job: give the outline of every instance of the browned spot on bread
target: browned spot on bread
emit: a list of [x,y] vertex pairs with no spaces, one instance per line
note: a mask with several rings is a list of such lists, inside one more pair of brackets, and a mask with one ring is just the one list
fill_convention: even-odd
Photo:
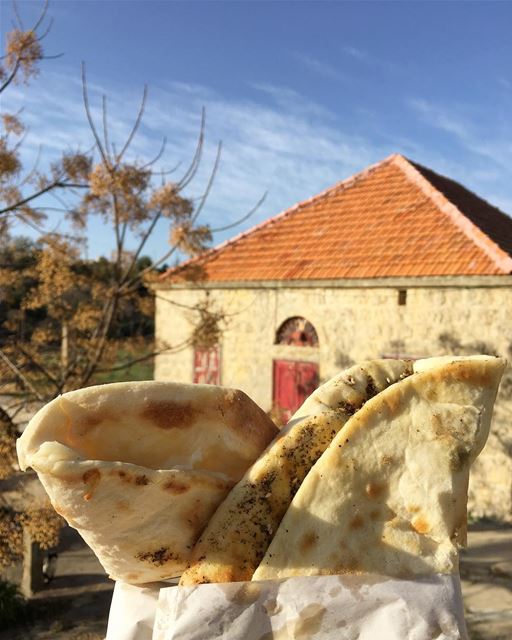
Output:
[[365,488],[365,492],[367,496],[373,499],[380,497],[386,489],[386,485],[382,483],[376,482],[368,482]]
[[380,515],[380,511],[377,509],[373,509],[372,511],[371,509],[369,516],[372,521],[374,521],[378,520]]
[[239,434],[243,433],[244,437],[252,443],[258,443],[267,444],[279,433],[278,429],[270,418],[261,408],[251,401],[245,393],[240,390],[232,389],[228,389],[224,395],[223,399],[223,403],[219,404],[218,409],[226,426],[235,433]]
[[145,562],[152,564],[156,566],[160,566],[172,560],[180,562],[182,561],[180,557],[176,554],[171,551],[169,547],[163,547],[163,546],[158,549],[153,551],[141,552],[137,553],[135,557],[139,560]]
[[399,387],[397,386],[393,386],[388,388],[390,390],[382,395],[382,401],[391,415],[396,414],[400,408],[401,402],[401,393],[398,391]]
[[429,523],[421,516],[416,516],[411,523],[412,527],[419,533],[424,534],[429,532],[431,528]]
[[393,457],[388,455],[385,455],[381,457],[381,464],[386,465],[390,465],[394,462],[394,458]]
[[117,473],[122,482],[124,482],[130,484],[134,481],[134,476],[130,473],[126,472],[120,469]]
[[195,501],[191,506],[191,507],[185,510],[181,514],[182,521],[188,525],[189,528],[197,534],[203,528],[205,523],[213,510],[211,507],[207,512],[204,505],[200,505]]
[[99,480],[101,476],[100,470],[96,469],[90,469],[83,474],[82,477],[83,482],[86,483],[96,484]]
[[84,435],[97,427],[106,421],[110,420],[114,417],[106,411],[97,412],[99,411],[88,411],[77,418],[72,419],[72,427],[73,431],[80,435]]
[[351,529],[357,529],[361,528],[364,524],[364,520],[361,515],[360,516],[359,514],[354,517],[351,520],[349,525]]
[[315,545],[318,539],[318,535],[314,532],[310,532],[304,534],[299,543],[299,549],[304,553],[306,553],[312,549]]
[[360,566],[358,560],[350,553],[343,553],[337,560],[337,562],[332,564],[330,567],[326,567],[322,568],[321,574],[326,575],[331,575],[353,573],[357,572]]
[[470,453],[467,449],[461,446],[453,449],[450,452],[450,469],[455,472],[460,470],[469,465]]
[[407,507],[407,510],[411,513],[416,513],[420,511],[420,507],[416,505],[411,505]]
[[116,505],[119,511],[127,511],[130,509],[129,504],[127,501],[123,500],[119,500]]
[[360,408],[360,404],[359,406],[353,403],[349,402],[345,400],[342,400],[338,402],[338,407],[346,413],[347,415],[351,416]]
[[347,561],[346,566],[346,572],[349,573],[357,573],[360,569],[360,565],[357,559],[356,558],[352,558]]
[[[493,382],[494,376],[492,366],[485,362],[472,361],[459,361],[451,364],[445,378],[451,378],[471,385],[485,388],[490,386]],[[437,375],[441,378],[441,372]]]
[[92,498],[94,490],[99,482],[101,477],[101,472],[97,469],[91,469],[86,471],[82,476],[83,483],[88,486],[88,491],[84,494],[83,499],[88,502]]
[[165,429],[176,429],[187,428],[191,426],[201,412],[200,408],[193,407],[190,403],[186,404],[181,404],[169,401],[161,401],[159,402],[147,402],[140,413],[141,417],[154,423],[158,428]]
[[190,488],[190,486],[184,483],[178,481],[174,479],[171,479],[163,484],[163,488],[173,494],[179,495],[187,492]]
[[147,485],[150,481],[145,474],[140,474],[136,475],[122,470],[115,470],[110,472],[111,475],[116,475],[120,478],[122,482],[129,484],[133,484],[141,486]]
[[138,580],[139,578],[139,574],[135,573],[127,573],[126,576],[127,580]]
[[365,391],[366,393],[367,399],[370,399],[374,396],[379,392],[379,390],[375,381],[373,377],[369,374],[367,374],[367,383]]

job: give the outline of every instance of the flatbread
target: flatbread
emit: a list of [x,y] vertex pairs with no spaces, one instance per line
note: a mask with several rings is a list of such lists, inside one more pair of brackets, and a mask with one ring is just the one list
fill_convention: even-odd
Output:
[[206,385],[185,385],[174,383],[134,382],[96,386],[64,394],[48,404],[31,420],[17,444],[21,469],[31,467],[36,470],[55,508],[82,536],[94,551],[111,577],[133,583],[142,583],[179,575],[186,565],[194,543],[217,506],[279,430],[260,408],[241,391]]
[[394,360],[377,360],[363,363],[339,374],[317,390],[294,416],[288,425],[246,473],[214,514],[193,550],[189,568],[182,575],[180,585],[250,580],[275,532],[294,495],[310,469],[348,419],[371,397],[394,382],[412,373],[412,364],[406,361]]
[[467,491],[470,465],[483,447],[488,435],[493,405],[505,362],[499,358],[480,356],[463,359],[445,358],[420,361],[414,366],[418,372],[385,390],[364,405],[339,432],[305,479],[295,496],[260,565],[254,573],[253,581],[303,575],[374,573],[396,577],[455,572],[458,567],[457,546],[465,543]]

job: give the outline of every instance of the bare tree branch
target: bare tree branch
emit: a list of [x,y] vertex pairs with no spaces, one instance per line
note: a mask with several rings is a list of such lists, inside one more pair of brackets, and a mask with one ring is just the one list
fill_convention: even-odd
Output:
[[23,186],[29,183],[34,177],[35,176],[40,159],[41,155],[42,145],[39,145],[37,155],[32,168],[27,174],[23,180],[21,181],[20,186]]
[[202,210],[205,204],[213,184],[220,162],[221,155],[222,149],[222,144],[223,143],[219,142],[217,148],[216,156],[212,170],[210,174],[208,182],[205,190],[203,194],[200,199],[200,202],[198,206],[195,211],[191,221],[192,224],[196,221]]
[[22,20],[18,10],[17,1],[13,0],[12,4],[13,10],[17,23],[18,28],[22,31],[24,31],[24,28]]
[[37,390],[30,381],[14,363],[7,356],[1,348],[0,350],[0,357],[13,372],[26,388],[30,390],[36,398],[38,400],[42,401],[43,399]]
[[220,232],[228,230],[239,225],[245,221],[249,218],[256,212],[266,199],[268,192],[265,192],[263,195],[253,208],[249,210],[249,212],[234,222],[222,227],[218,227],[210,230],[213,233]]
[[41,13],[38,19],[35,24],[32,28],[32,31],[36,32],[39,27],[42,23],[47,13],[48,8],[49,4],[49,0],[45,0]]
[[66,182],[58,180],[50,183],[45,187],[24,198],[20,201],[12,205],[9,205],[0,209],[0,215],[12,212],[26,204],[34,200],[44,194],[47,193],[53,189],[62,188],[86,188],[88,185]]
[[41,372],[56,388],[59,392],[62,390],[60,385],[57,380],[47,369],[43,364],[34,358],[34,356],[27,351],[18,343],[16,346],[19,351],[29,360],[31,364]]
[[98,345],[94,351],[94,355],[90,359],[84,373],[80,378],[79,382],[79,386],[84,386],[87,384],[97,368],[105,349],[108,335],[114,316],[117,307],[118,299],[117,295],[115,293],[110,300],[108,305],[104,324],[99,334]]
[[137,116],[135,122],[129,135],[121,151],[116,158],[116,164],[120,163],[126,151],[129,147],[141,123],[146,103],[148,90],[147,85],[144,85],[143,95]]
[[16,76],[19,69],[21,65],[21,59],[18,58],[15,64],[11,73],[0,87],[0,93],[1,93],[9,86]]
[[103,129],[104,141],[106,154],[109,155],[109,143],[108,134],[107,111],[107,106],[106,97],[104,94],[102,97],[102,109]]
[[171,353],[175,353],[183,349],[192,344],[192,339],[190,338],[177,345],[166,347],[162,349],[154,351],[145,355],[128,361],[122,364],[102,369],[97,369],[98,373],[108,373],[125,369],[139,363],[150,359],[160,354],[169,352]]
[[82,89],[84,106],[88,122],[99,152],[107,168],[110,168],[109,160],[103,147],[92,118],[89,104],[85,62],[82,62],[81,68],[82,70]]
[[195,174],[199,165],[201,159],[204,142],[205,120],[205,110],[203,106],[201,116],[200,129],[196,146],[192,160],[187,170],[178,183],[178,187],[181,191],[186,187]]
[[119,283],[120,285],[120,291],[123,291],[123,286],[127,280],[129,275],[134,267],[147,241],[151,235],[158,221],[161,217],[161,210],[155,216],[144,234],[139,244],[129,265],[122,276]]
[[[152,166],[161,158],[165,150],[165,148],[167,143],[167,139],[165,136],[162,141],[162,143],[160,149],[154,158],[149,161],[141,166],[142,171],[143,170]],[[178,165],[180,164],[179,162]]]

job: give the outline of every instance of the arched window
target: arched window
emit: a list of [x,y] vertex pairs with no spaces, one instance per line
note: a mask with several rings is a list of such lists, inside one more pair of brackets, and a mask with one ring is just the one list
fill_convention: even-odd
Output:
[[277,331],[276,336],[275,344],[299,346],[318,347],[318,336],[314,327],[309,321],[302,317],[290,317],[283,322]]

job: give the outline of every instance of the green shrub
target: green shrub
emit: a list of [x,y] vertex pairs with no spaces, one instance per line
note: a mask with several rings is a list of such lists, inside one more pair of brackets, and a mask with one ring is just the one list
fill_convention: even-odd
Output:
[[0,580],[0,628],[7,628],[11,625],[20,620],[24,613],[25,605],[25,601],[14,584]]

